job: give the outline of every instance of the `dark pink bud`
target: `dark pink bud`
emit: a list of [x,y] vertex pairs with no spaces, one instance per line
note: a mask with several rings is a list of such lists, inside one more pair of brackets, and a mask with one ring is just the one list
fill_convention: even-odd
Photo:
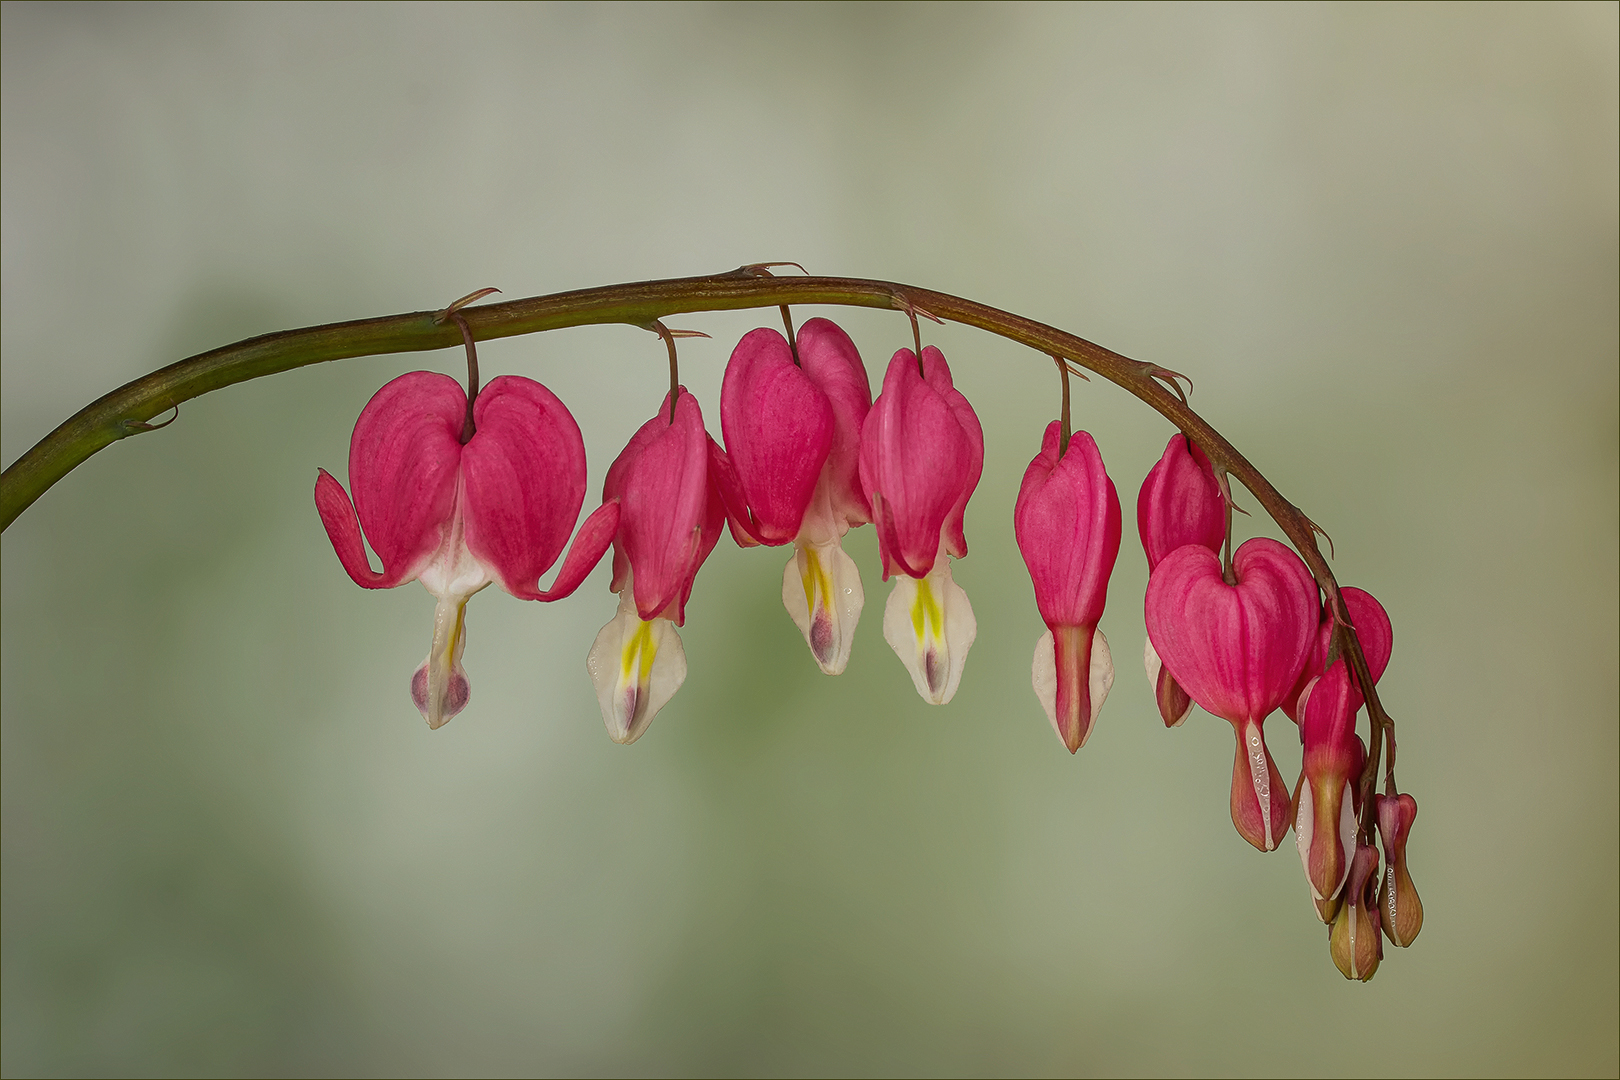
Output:
[[1218,554],[1224,544],[1226,529],[1226,506],[1210,460],[1187,436],[1177,432],[1170,440],[1161,458],[1150,471],[1140,490],[1137,505],[1139,535],[1151,570],[1170,552],[1187,544],[1198,544]]
[[1014,513],[1015,537],[1032,578],[1038,609],[1049,630],[1038,643],[1033,673],[1034,686],[1061,740],[1073,753],[1084,744],[1114,675],[1105,640],[1094,644],[1121,538],[1121,515],[1118,497],[1092,437],[1087,432],[1075,432],[1064,455],[1059,457],[1060,428],[1056,420],[1047,426],[1041,451],[1026,469]]
[[1295,799],[1296,842],[1313,895],[1318,902],[1334,898],[1345,882],[1355,850],[1357,832],[1356,789],[1365,760],[1365,749],[1355,733],[1355,716],[1363,701],[1349,678],[1346,666],[1341,659],[1313,683],[1302,724],[1303,749],[1301,777]]
[[1382,939],[1379,920],[1376,914],[1379,864],[1377,850],[1369,845],[1360,845],[1356,850],[1346,884],[1344,899],[1332,922],[1329,935],[1330,951],[1335,964],[1348,980],[1366,981],[1373,977],[1382,958]]
[[863,423],[859,462],[861,485],[870,500],[886,579],[896,571],[918,579],[928,575],[941,551],[959,557],[967,553],[962,517],[983,466],[983,437],[973,410],[951,384],[948,366],[937,347],[924,348],[926,379],[918,373],[916,355],[904,348],[894,355],[887,370],[882,391]]
[[[1340,595],[1364,651],[1375,685],[1386,668],[1392,654],[1392,625],[1384,608],[1369,592],[1353,587],[1341,587]],[[1298,724],[1300,718],[1301,698],[1307,684],[1321,674],[1325,668],[1334,628],[1333,614],[1330,605],[1323,604],[1314,648],[1295,686],[1282,706],[1286,714]]]
[[1294,551],[1269,538],[1254,538],[1241,545],[1233,559],[1234,586],[1223,580],[1219,557],[1203,546],[1186,545],[1168,554],[1151,573],[1144,604],[1149,639],[1164,665],[1197,704],[1233,724],[1237,740],[1232,807],[1233,819],[1240,833],[1260,850],[1272,850],[1288,829],[1287,790],[1264,742],[1263,720],[1286,698],[1303,666],[1314,635],[1317,606],[1316,584]]
[[1421,930],[1423,915],[1422,905],[1407,869],[1406,846],[1417,812],[1417,805],[1413,796],[1401,794],[1393,797],[1378,795],[1374,797],[1379,831],[1385,854],[1385,871],[1379,897],[1381,924],[1385,934],[1398,947],[1408,947]]

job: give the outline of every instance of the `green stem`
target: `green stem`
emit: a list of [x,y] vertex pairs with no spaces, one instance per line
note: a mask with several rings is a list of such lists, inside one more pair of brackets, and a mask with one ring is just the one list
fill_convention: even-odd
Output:
[[[607,286],[459,309],[474,339],[485,340],[582,325],[620,323],[650,328],[664,317],[685,313],[794,305],[839,305],[926,312],[942,319],[973,326],[1026,345],[1041,354],[1063,356],[1116,383],[1159,412],[1201,446],[1217,467],[1238,478],[1291,540],[1330,599],[1338,602],[1338,585],[1317,546],[1309,519],[1286,500],[1242,454],[1161,381],[1171,374],[1156,365],[1136,361],[1057,328],[957,296],[886,281],[848,278],[762,276],[756,266],[722,274]],[[272,333],[199,354],[132,381],[85,407],[30,449],[0,475],[0,530],[5,528],[57,481],[104,446],[152,428],[148,421],[190,399],[233,384],[315,363],[369,355],[442,349],[463,344],[460,326],[442,320],[443,312],[425,311]],[[1380,732],[1394,726],[1377,699],[1359,642],[1351,631],[1342,631],[1374,723],[1363,789],[1370,795],[1379,757]],[[1370,797],[1363,810],[1370,817]]]

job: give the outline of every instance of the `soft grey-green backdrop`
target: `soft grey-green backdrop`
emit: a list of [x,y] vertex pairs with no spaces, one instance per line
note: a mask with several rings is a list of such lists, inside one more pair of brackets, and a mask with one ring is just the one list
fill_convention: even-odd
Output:
[[[1384,695],[1401,728],[1401,780],[1422,806],[1410,852],[1427,928],[1363,987],[1333,970],[1292,846],[1260,856],[1229,825],[1229,726],[1203,714],[1166,733],[1139,668],[1144,561],[1128,530],[1105,619],[1120,675],[1091,743],[1073,759],[1055,741],[1028,686],[1038,622],[1009,523],[1017,481],[1057,403],[1051,364],[981,333],[931,327],[987,428],[986,466],[957,575],[977,608],[980,632],[957,700],[923,705],[879,634],[882,596],[869,528],[851,541],[872,597],[845,677],[820,677],[778,601],[783,552],[720,547],[700,576],[684,634],[691,677],[640,744],[621,749],[605,737],[582,660],[613,604],[602,568],[567,602],[525,605],[491,588],[469,606],[472,707],[429,733],[405,692],[430,636],[431,599],[418,587],[364,593],[338,567],[310,501],[318,465],[343,474],[352,419],[382,381],[418,366],[460,372],[457,352],[354,360],[251,383],[185,405],[171,429],[109,448],[49,493],[5,534],[3,548],[3,1071],[24,1074],[1609,1074],[1617,1072],[1616,6],[40,6],[3,8],[3,455],[6,463],[91,397],[173,359],[267,330],[437,306],[484,284],[516,296],[794,258],[817,272],[895,278],[1004,305],[1193,376],[1196,404],[1336,540],[1338,575],[1381,596],[1397,630]],[[592,486],[664,388],[663,349],[644,331],[609,326],[488,344],[484,370],[539,377],[571,405],[586,434]],[[1170,428],[1123,392],[1094,382],[1076,396],[1128,507]],[[765,313],[680,319],[715,336],[683,344],[684,372],[717,429],[718,379],[731,343]],[[874,375],[909,335],[899,315],[845,315]],[[1271,739],[1290,776],[1299,754],[1281,718]]]

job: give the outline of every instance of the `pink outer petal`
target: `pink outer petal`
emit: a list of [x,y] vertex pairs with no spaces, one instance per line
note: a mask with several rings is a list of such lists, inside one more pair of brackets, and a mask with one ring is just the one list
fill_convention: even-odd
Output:
[[856,347],[847,334],[831,320],[816,317],[802,324],[795,338],[803,373],[827,396],[833,415],[833,437],[823,472],[830,476],[832,509],[844,526],[855,526],[871,520],[871,509],[859,478],[859,455],[862,426],[873,402],[867,373]]
[[[664,617],[670,619],[678,626],[684,626],[685,609],[690,597],[697,573],[717,544],[727,519],[712,454],[709,459],[707,496],[694,557],[686,576],[679,600],[672,613],[666,610]],[[706,437],[710,448],[717,448],[712,439]]]
[[1121,541],[1121,512],[1118,497],[1092,437],[1084,431],[1075,433],[1062,459],[1058,457],[1060,426],[1055,420],[1046,428],[1041,452],[1026,469],[1014,511],[1015,538],[1031,575],[1040,614],[1055,635],[1059,626],[1095,626],[1103,614],[1108,584]]
[[1237,586],[1223,582],[1219,557],[1200,545],[1186,545],[1165,557],[1151,575],[1145,600],[1146,627],[1156,652],[1191,698],[1205,709],[1236,724],[1261,721],[1285,700],[1305,663],[1314,633],[1318,589],[1308,570],[1292,549],[1263,536],[1246,541],[1233,557]]
[[[1392,654],[1392,624],[1381,604],[1369,593],[1358,588],[1345,586],[1340,589],[1341,596],[1364,652],[1375,686],[1386,668]],[[1334,627],[1331,609],[1324,603],[1312,654],[1283,707],[1290,718],[1299,723],[1299,701],[1307,683],[1323,673]]]
[[975,455],[975,443],[944,396],[918,375],[915,355],[903,348],[891,359],[880,396],[868,414],[862,430],[859,470],[863,487],[870,500],[883,560],[885,581],[895,569],[920,579],[934,566],[947,518],[962,500],[963,490],[981,463]]
[[932,345],[923,348],[923,361],[926,381],[939,389],[969,440],[969,460],[962,488],[945,521],[944,543],[948,553],[957,558],[966,557],[968,549],[964,530],[965,508],[982,475],[984,442],[981,425],[974,411],[963,395],[954,388],[948,365],[940,350]]
[[615,501],[603,504],[587,518],[578,531],[551,589],[542,591],[529,590],[515,594],[521,598],[542,601],[552,601],[565,598],[575,591],[601,559],[617,532],[621,510],[619,502]]
[[[414,579],[439,546],[455,508],[457,478],[463,450],[459,439],[466,403],[461,387],[450,377],[432,372],[412,372],[390,381],[373,396],[359,416],[350,442],[349,473],[354,495],[353,509],[340,484],[323,470],[315,488],[317,507],[342,564],[356,583],[369,588],[391,587]],[[383,566],[381,574],[371,571],[360,538],[361,527]]]
[[[614,579],[620,579],[620,554],[633,572],[633,591],[639,617],[650,621],[679,600],[690,585],[710,505],[708,441],[697,401],[681,387],[673,424],[669,421],[668,398],[657,417],[642,426],[611,469],[604,489],[608,499],[617,487],[621,505]],[[624,469],[615,473],[629,457]]]
[[710,481],[716,497],[720,500],[726,524],[739,547],[759,546],[763,541],[755,534],[752,517],[739,479],[728,455],[711,436],[707,440],[709,459]]
[[1161,458],[1150,471],[1139,492],[1137,514],[1139,534],[1151,571],[1161,559],[1175,549],[1186,544],[1198,544],[1218,553],[1225,541],[1225,504],[1210,461],[1201,449],[1180,432],[1172,436]]
[[833,440],[833,412],[824,392],[795,364],[786,339],[774,329],[760,328],[746,334],[734,349],[724,375],[721,398],[721,420],[727,451],[753,516],[753,534],[772,546],[790,542],[796,535]]
[[524,377],[500,376],[484,386],[474,405],[475,434],[463,450],[466,539],[468,549],[511,595],[535,598],[538,578],[555,563],[566,545],[583,501],[586,481],[585,449],[578,426],[565,406],[545,386]]

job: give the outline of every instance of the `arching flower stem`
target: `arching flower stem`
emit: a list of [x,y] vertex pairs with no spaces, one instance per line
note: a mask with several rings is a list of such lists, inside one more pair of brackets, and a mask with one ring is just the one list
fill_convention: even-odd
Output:
[[[794,305],[835,305],[899,310],[976,327],[1025,345],[1046,356],[1059,355],[1116,383],[1155,409],[1201,446],[1216,468],[1238,478],[1293,543],[1331,604],[1339,604],[1338,584],[1317,545],[1309,519],[1284,498],[1246,458],[1161,380],[1172,375],[1158,365],[1137,361],[1049,325],[958,296],[883,280],[827,277],[767,277],[748,266],[722,274],[613,285],[470,307],[459,311],[476,341],[575,326],[620,323],[647,327],[672,314]],[[125,385],[85,407],[30,449],[0,475],[0,530],[66,474],[105,446],[143,431],[142,425],[186,400],[241,382],[320,362],[380,354],[440,349],[463,344],[459,327],[447,325],[442,312],[424,311],[266,334],[184,359]],[[1373,836],[1372,795],[1381,759],[1382,737],[1394,724],[1381,705],[1352,625],[1338,625],[1334,635],[1365,695],[1371,724],[1367,766],[1361,780],[1364,836]]]

